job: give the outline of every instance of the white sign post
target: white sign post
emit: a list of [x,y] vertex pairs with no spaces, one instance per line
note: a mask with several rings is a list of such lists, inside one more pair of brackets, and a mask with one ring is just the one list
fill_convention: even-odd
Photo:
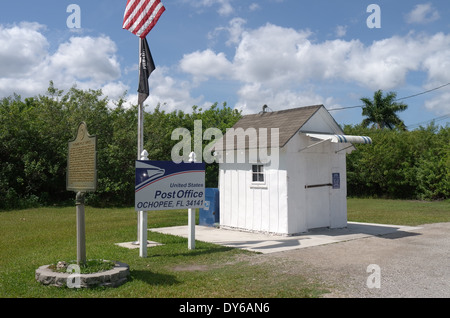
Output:
[[[136,161],[135,202],[135,211],[143,211],[139,214],[146,218],[143,213],[147,211],[158,211],[188,209],[189,213],[189,228],[190,234],[189,236],[188,249],[195,249],[195,209],[204,207],[205,197],[205,163],[195,163],[193,158],[192,163],[175,163],[171,161],[148,161],[144,160]],[[146,236],[146,220],[141,220],[140,225],[140,236]],[[147,242],[146,239],[142,241],[140,237],[140,242]]]
[[[139,222],[138,227],[138,236],[139,248],[140,252],[139,253],[140,257],[145,258],[147,257],[147,231],[148,217],[147,211],[138,211],[138,218]],[[145,149],[141,155],[141,160],[148,160],[148,153]]]
[[[190,250],[194,250],[195,248],[195,209],[189,207],[188,212],[188,226],[189,230],[188,243],[188,249]],[[191,163],[195,163],[196,161],[196,156],[194,152],[191,152],[189,158],[189,162]]]

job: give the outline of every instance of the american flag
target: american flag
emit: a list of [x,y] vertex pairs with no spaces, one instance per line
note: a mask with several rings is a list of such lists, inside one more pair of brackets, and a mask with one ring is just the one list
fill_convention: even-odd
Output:
[[128,0],[124,16],[123,28],[128,30],[142,39],[145,38],[152,29],[154,27],[165,10],[164,6],[160,0]]

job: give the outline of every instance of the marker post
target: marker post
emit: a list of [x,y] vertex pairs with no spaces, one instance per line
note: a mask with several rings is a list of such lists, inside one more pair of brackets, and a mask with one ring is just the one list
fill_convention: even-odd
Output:
[[[195,209],[190,208],[189,210],[188,208],[188,226],[189,230],[188,241],[188,249],[190,250],[194,250],[195,248]],[[194,152],[191,152],[189,156],[189,162],[191,163],[195,163],[196,161],[196,156]]]

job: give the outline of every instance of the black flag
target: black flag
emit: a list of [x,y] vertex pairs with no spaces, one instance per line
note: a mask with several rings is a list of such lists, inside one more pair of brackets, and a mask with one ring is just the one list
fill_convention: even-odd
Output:
[[139,84],[138,93],[139,93],[138,102],[140,104],[144,102],[148,98],[149,94],[149,87],[148,80],[151,74],[156,68],[153,60],[147,40],[144,37],[141,41],[140,62]]

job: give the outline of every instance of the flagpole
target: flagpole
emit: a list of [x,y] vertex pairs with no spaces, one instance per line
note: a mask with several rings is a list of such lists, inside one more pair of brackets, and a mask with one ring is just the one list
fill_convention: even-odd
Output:
[[[138,115],[138,150],[137,159],[140,160],[142,152],[143,152],[144,144],[144,140],[143,131],[144,133],[143,126],[143,121],[144,105],[143,107],[144,101],[139,102]],[[141,65],[141,61],[142,43],[141,39],[139,39],[139,65]],[[138,96],[138,100],[142,100],[139,98]]]
[[[139,78],[138,101],[138,130],[137,135],[138,141],[137,150],[137,160],[144,160],[140,157],[144,156],[144,101],[149,96],[148,83],[148,78],[155,68],[148,44],[145,38],[155,25],[165,10],[164,6],[160,0],[149,1],[139,0],[128,0],[124,15],[122,28],[131,32],[139,37]],[[146,234],[147,228],[141,230],[142,227],[147,227],[147,219],[146,212],[138,212],[137,241],[132,243],[135,245],[144,245],[147,247],[147,242],[144,243],[139,241],[145,237],[144,241],[147,241],[146,236],[140,234]],[[141,246],[141,254],[147,254]],[[145,66],[141,67],[141,62],[145,62]],[[141,10],[135,10],[137,5]],[[145,52],[142,51],[144,45]],[[145,11],[147,14],[141,14]],[[145,41],[143,46],[142,40]],[[143,76],[140,75],[142,70]]]
[[[138,105],[138,153],[137,160],[141,160],[140,154],[142,154],[143,150],[143,102]],[[137,240],[135,243],[136,245],[140,245],[140,212],[138,212],[137,215]]]
[[[143,121],[144,117],[144,101],[141,101],[141,98],[139,98],[139,92],[138,94],[138,101],[140,101],[138,104],[138,131],[137,135],[138,139],[137,144],[137,160],[141,160],[141,156],[144,149],[144,125]],[[140,218],[140,212],[138,212],[137,215],[137,240],[135,243],[136,245],[140,245],[140,223],[141,225]],[[141,61],[142,43],[141,39],[139,37],[139,65],[141,65]]]

